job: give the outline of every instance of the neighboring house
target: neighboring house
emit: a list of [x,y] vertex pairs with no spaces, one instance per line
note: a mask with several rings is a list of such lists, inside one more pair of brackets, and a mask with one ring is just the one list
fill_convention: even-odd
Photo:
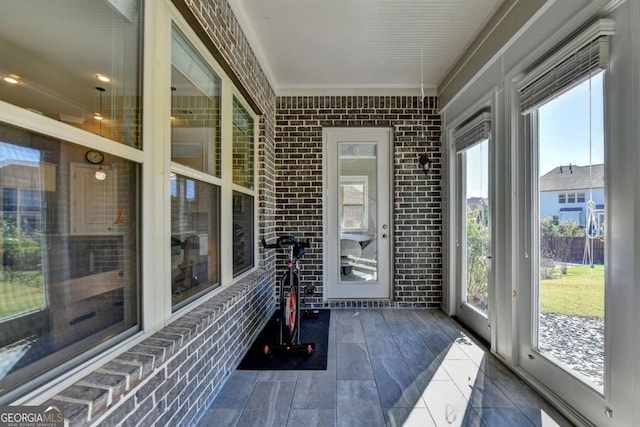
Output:
[[488,204],[488,200],[487,198],[479,197],[469,197],[467,200],[467,211],[473,210],[474,209],[482,205],[487,206]]
[[556,217],[559,223],[575,222],[581,226],[585,226],[587,211],[587,203],[591,198],[595,204],[595,211],[599,227],[604,223],[604,211],[605,207],[604,192],[604,164],[590,166],[562,165],[555,168],[540,178],[540,218]]

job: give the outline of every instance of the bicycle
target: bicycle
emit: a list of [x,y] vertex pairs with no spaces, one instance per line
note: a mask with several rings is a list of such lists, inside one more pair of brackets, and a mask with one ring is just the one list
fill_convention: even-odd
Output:
[[[265,356],[273,351],[296,352],[306,352],[309,356],[315,349],[315,343],[302,343],[300,336],[300,320],[301,316],[300,303],[300,297],[299,262],[305,253],[305,248],[310,248],[310,241],[299,241],[296,237],[288,235],[279,236],[276,243],[268,244],[264,238],[262,240],[263,248],[268,249],[276,248],[289,250],[289,260],[286,268],[279,280],[280,310],[280,316],[278,320],[280,324],[279,343],[272,347],[265,345],[263,349]],[[306,294],[313,294],[315,286],[308,286],[304,288]]]

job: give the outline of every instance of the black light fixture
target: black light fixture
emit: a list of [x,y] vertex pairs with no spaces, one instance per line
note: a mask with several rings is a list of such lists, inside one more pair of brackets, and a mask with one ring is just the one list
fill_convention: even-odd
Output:
[[[425,147],[428,145],[425,134],[426,120],[424,108],[425,101],[424,74],[424,35],[421,35],[421,75],[420,98],[420,104],[419,109],[420,117],[418,121],[421,125],[421,140]],[[427,155],[428,154],[420,154],[418,161],[425,176],[428,175],[431,166],[431,162]],[[421,1],[421,5],[420,16],[424,15],[423,5]]]
[[99,135],[102,136],[102,122],[104,118],[102,114],[102,96],[105,91],[105,89],[101,87],[95,87],[99,94],[99,105],[98,112],[94,113],[93,118],[99,122]]
[[418,160],[425,175],[427,175],[430,169],[431,163],[431,162],[426,154],[421,154]]
[[[425,116],[424,111],[425,94],[424,91],[424,83],[422,83],[421,88],[420,109],[420,113],[422,121],[421,126],[421,138],[423,144],[427,145],[427,141],[425,135],[425,131],[426,123],[424,123]],[[423,171],[427,175],[431,165],[431,162],[426,154],[421,154],[418,159],[419,164],[420,164]]]

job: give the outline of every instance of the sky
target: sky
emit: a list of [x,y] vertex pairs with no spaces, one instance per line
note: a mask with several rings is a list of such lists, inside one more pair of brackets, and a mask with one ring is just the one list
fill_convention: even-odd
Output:
[[[539,177],[558,166],[571,164],[581,166],[590,165],[590,156],[592,164],[604,164],[604,143],[603,72],[591,77],[591,89],[588,80],[540,107],[538,111],[539,125]],[[482,143],[467,150],[467,197],[488,197],[488,144]],[[589,95],[591,91],[591,121],[590,116]],[[591,125],[591,137],[589,131]]]
[[12,160],[25,161],[40,162],[41,158],[39,150],[3,142],[0,142],[0,162],[7,160],[11,161]]
[[[583,83],[539,108],[538,112],[539,120],[539,171],[541,176],[558,166],[571,164],[581,166],[589,165],[590,140],[589,131],[589,80]],[[603,72],[591,78],[591,156],[592,164],[604,164],[603,93]]]

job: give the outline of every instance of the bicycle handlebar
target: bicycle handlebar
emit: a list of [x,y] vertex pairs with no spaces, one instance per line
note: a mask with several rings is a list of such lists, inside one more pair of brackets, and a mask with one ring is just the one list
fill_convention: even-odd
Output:
[[262,242],[264,249],[279,248],[284,248],[288,246],[293,246],[299,248],[310,248],[310,242],[308,239],[305,241],[300,241],[294,236],[288,235],[284,235],[279,237],[275,243],[269,245],[263,237]]

